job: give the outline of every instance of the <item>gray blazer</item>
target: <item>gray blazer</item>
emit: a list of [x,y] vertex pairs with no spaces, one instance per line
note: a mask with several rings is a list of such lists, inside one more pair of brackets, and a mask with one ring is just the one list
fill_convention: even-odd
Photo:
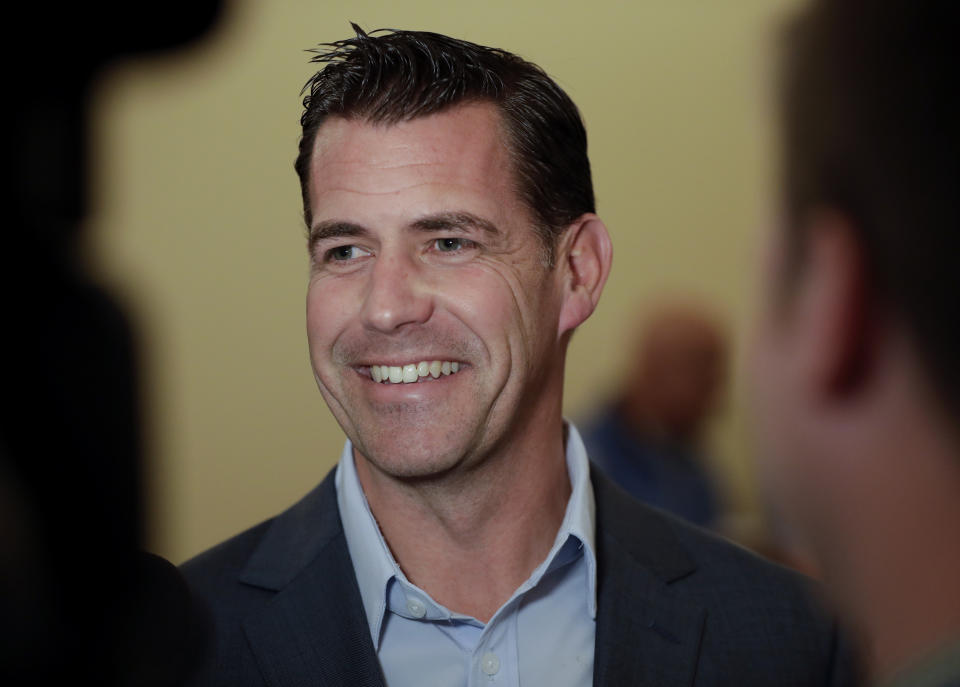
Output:
[[[592,466],[591,475],[597,507],[598,605],[594,670],[594,685],[802,687],[853,684],[849,661],[839,645],[835,626],[811,599],[809,581],[731,544],[633,500]],[[181,566],[193,591],[207,604],[214,628],[205,665],[194,685],[297,687],[316,686],[383,687],[385,683],[370,635],[338,511],[333,474],[289,510],[218,545]]]

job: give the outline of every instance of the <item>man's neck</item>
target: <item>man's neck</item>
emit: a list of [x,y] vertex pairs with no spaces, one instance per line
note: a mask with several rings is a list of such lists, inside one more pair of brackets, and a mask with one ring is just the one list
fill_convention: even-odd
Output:
[[504,451],[489,456],[468,472],[428,482],[406,483],[379,472],[362,456],[356,456],[357,474],[371,509],[394,556],[407,578],[430,594],[434,600],[452,610],[487,622],[548,555],[562,522],[571,491],[562,428],[558,420],[556,430],[540,440],[515,442]]
[[921,418],[915,417],[903,427],[898,439],[893,431],[884,433],[869,450],[876,469],[862,476],[861,494],[873,493],[871,507],[851,507],[847,512],[850,517],[839,526],[845,534],[835,541],[825,565],[828,582],[834,585],[838,603],[846,607],[864,639],[867,665],[871,678],[879,682],[941,644],[960,639],[960,500],[960,459],[953,446],[934,433],[923,431]]
[[[861,595],[860,611],[866,643],[866,658],[870,675],[878,681],[889,677],[933,649],[952,641],[960,641],[960,593],[956,582],[960,577],[960,558],[956,545],[941,540],[941,551],[931,548],[926,551],[925,560],[904,551],[902,557],[886,559],[891,569],[882,574],[880,580],[866,582],[869,592]],[[953,542],[960,541],[960,529],[954,528],[949,533],[941,530],[942,538],[953,537]],[[930,538],[926,544],[934,548],[937,544]]]

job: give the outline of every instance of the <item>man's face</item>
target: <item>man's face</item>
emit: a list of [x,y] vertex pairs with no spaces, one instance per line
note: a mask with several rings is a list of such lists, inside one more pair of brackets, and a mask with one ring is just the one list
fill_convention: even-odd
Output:
[[784,473],[790,471],[792,461],[790,448],[792,432],[790,419],[793,415],[791,402],[796,400],[788,365],[790,340],[787,334],[789,313],[785,311],[779,295],[781,291],[780,274],[784,259],[782,234],[773,231],[767,238],[761,269],[760,303],[753,329],[748,360],[750,398],[760,461],[758,467],[764,486],[776,496],[783,490]]
[[824,428],[817,410],[816,395],[811,365],[809,289],[800,274],[794,282],[786,283],[788,255],[784,229],[778,228],[768,238],[762,266],[761,304],[753,329],[748,356],[749,390],[758,456],[758,472],[767,503],[785,535],[804,547],[810,546],[810,533],[826,514],[824,500],[831,492],[833,485],[830,462],[822,451],[821,438]]
[[[311,240],[311,274],[307,298],[307,326],[312,366],[322,395],[358,452],[381,471],[399,477],[427,477],[473,463],[496,448],[509,445],[538,409],[550,407],[559,412],[563,357],[557,330],[562,288],[556,273],[543,266],[541,244],[532,227],[530,213],[514,191],[514,177],[495,108],[477,103],[397,124],[376,124],[333,117],[318,130],[310,168]],[[378,366],[398,369],[407,381],[378,381]]]

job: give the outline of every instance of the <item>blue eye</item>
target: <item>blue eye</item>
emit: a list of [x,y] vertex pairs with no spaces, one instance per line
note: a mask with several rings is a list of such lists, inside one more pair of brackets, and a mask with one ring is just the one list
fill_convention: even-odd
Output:
[[434,240],[435,250],[439,252],[450,253],[462,252],[471,250],[477,248],[477,244],[473,241],[468,239],[455,237],[446,237]]
[[463,248],[463,240],[459,238],[443,238],[435,240],[436,249],[442,252],[455,252]]
[[338,246],[327,251],[326,256],[327,260],[334,261],[348,261],[362,256],[368,252],[354,245]]

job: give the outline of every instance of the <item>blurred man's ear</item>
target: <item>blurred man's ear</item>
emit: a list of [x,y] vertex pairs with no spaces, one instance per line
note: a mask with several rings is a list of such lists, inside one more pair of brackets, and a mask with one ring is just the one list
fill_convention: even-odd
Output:
[[804,262],[796,274],[795,293],[789,306],[793,311],[797,349],[801,356],[804,376],[817,396],[834,399],[857,392],[867,380],[870,371],[876,327],[866,260],[854,226],[845,215],[831,210],[817,210],[810,213],[801,229],[806,243]]
[[559,320],[558,335],[562,336],[571,331],[588,318],[596,306],[610,271],[612,260],[612,245],[607,229],[598,216],[588,213],[579,218],[567,229],[558,245],[557,258],[557,269],[563,285],[563,302]]

